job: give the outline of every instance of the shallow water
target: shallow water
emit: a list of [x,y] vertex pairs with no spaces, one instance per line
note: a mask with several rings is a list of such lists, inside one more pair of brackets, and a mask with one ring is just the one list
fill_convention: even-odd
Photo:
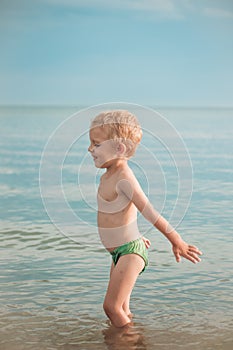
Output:
[[[150,266],[139,278],[132,295],[131,310],[134,314],[134,327],[121,331],[110,326],[102,310],[102,304],[108,280],[110,258],[98,241],[96,231],[92,205],[95,201],[95,194],[89,190],[92,168],[87,157],[83,166],[85,176],[79,178],[89,205],[84,205],[73,188],[77,186],[77,169],[75,164],[79,162],[86,147],[87,139],[72,149],[66,159],[63,179],[65,192],[70,206],[77,211],[82,220],[75,230],[75,236],[66,237],[56,229],[45,212],[39,191],[39,166],[43,149],[48,137],[61,122],[77,109],[73,108],[0,108],[1,133],[0,148],[1,165],[0,178],[1,213],[0,240],[1,251],[0,290],[0,349],[12,350],[31,349],[120,349],[202,349],[231,349],[233,345],[232,270],[232,139],[233,109],[212,109],[165,109],[161,111],[180,132],[188,148],[193,166],[193,192],[189,209],[178,229],[184,239],[199,246],[204,253],[201,264],[193,265],[188,262],[176,263],[170,251],[170,247],[161,234],[153,230],[148,231],[148,225],[140,219],[140,229],[153,241],[150,251]],[[174,174],[168,165],[165,151],[158,149],[159,160],[167,179],[167,195],[163,213],[170,213],[176,190]],[[155,188],[155,193],[151,190],[152,199],[159,202],[163,197],[162,191]],[[138,166],[136,171],[145,188],[143,173]],[[153,164],[143,156],[149,170],[154,171]],[[97,184],[99,174],[94,178]],[[130,165],[136,167],[136,161]]]

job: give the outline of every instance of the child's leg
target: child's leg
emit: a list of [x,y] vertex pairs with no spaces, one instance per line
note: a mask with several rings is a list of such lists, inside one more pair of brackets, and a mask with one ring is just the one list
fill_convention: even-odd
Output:
[[[130,298],[131,292],[126,298],[124,302],[122,308],[123,306],[123,309],[127,316],[132,317],[132,313],[131,315],[129,304],[130,302]],[[115,266],[115,265],[112,261],[110,272],[110,277],[111,279],[112,272]]]
[[112,269],[109,283],[104,303],[104,309],[107,315],[110,319],[113,324],[117,327],[121,327],[131,322],[131,321],[127,314],[124,310],[123,305],[125,306],[131,293],[137,278],[139,274],[142,270],[145,264],[144,260],[138,255],[134,254],[128,254],[120,257],[115,267]]

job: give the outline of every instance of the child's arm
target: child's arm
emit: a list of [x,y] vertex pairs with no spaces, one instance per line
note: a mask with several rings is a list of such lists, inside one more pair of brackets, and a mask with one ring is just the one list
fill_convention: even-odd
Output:
[[171,243],[172,245],[172,249],[175,256],[177,262],[181,262],[181,257],[183,257],[189,260],[194,263],[200,262],[201,260],[198,255],[202,255],[202,254],[197,247],[190,245],[183,241],[183,240],[176,230],[172,228],[165,218],[160,215],[157,220],[154,224],[155,227],[162,232]]
[[159,214],[153,207],[149,201],[149,200],[143,191],[140,185],[133,174],[127,174],[127,179],[122,180],[118,183],[118,187],[134,204],[137,208],[147,220],[151,222],[158,230],[164,234],[166,238],[170,241],[172,245],[172,249],[175,256],[177,262],[180,262],[182,256],[194,263],[200,262],[201,260],[198,255],[202,254],[200,250],[196,247],[190,245],[183,241],[180,235],[171,226],[166,219]]

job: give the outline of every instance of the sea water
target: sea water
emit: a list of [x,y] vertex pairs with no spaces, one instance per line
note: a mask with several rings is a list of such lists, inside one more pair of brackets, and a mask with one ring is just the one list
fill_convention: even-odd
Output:
[[[78,141],[67,149],[62,168],[62,183],[64,195],[70,209],[79,219],[76,225],[67,229],[65,224],[62,230],[52,221],[50,208],[46,208],[40,186],[41,164],[46,144],[66,119],[82,107],[15,107],[0,107],[0,193],[1,199],[0,248],[0,350],[38,349],[42,350],[61,349],[118,349],[207,349],[231,349],[233,345],[232,236],[233,230],[232,207],[232,194],[233,109],[210,109],[160,108],[160,112],[179,134],[185,145],[192,164],[192,178],[187,191],[192,190],[191,201],[187,192],[186,211],[182,201],[177,201],[183,215],[177,229],[186,241],[198,246],[203,252],[202,262],[196,265],[184,260],[178,265],[172,254],[169,242],[156,230],[151,228],[139,217],[140,230],[153,242],[149,252],[150,265],[138,280],[131,297],[131,310],[134,315],[134,326],[126,331],[112,329],[101,307],[107,285],[111,259],[98,240],[96,224],[96,190],[101,172],[97,171],[87,153],[88,141],[88,131],[84,130]],[[171,152],[161,143],[153,144],[148,132],[144,131],[144,144],[130,164],[140,181],[145,192],[149,192],[154,205],[167,217],[171,214],[179,188],[179,175],[171,165]],[[52,193],[49,198],[56,199],[57,192],[51,179]],[[62,222],[65,214],[61,210],[59,214]],[[150,126],[156,135],[156,124]],[[53,170],[52,157],[50,166]]]

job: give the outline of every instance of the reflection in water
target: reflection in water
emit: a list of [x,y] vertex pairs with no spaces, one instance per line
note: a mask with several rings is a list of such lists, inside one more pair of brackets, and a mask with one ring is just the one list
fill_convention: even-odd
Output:
[[141,325],[140,325],[131,324],[121,328],[117,328],[112,325],[109,325],[108,329],[103,330],[104,340],[105,344],[106,344],[108,349],[115,350],[145,350],[147,349],[144,337],[144,331]]

